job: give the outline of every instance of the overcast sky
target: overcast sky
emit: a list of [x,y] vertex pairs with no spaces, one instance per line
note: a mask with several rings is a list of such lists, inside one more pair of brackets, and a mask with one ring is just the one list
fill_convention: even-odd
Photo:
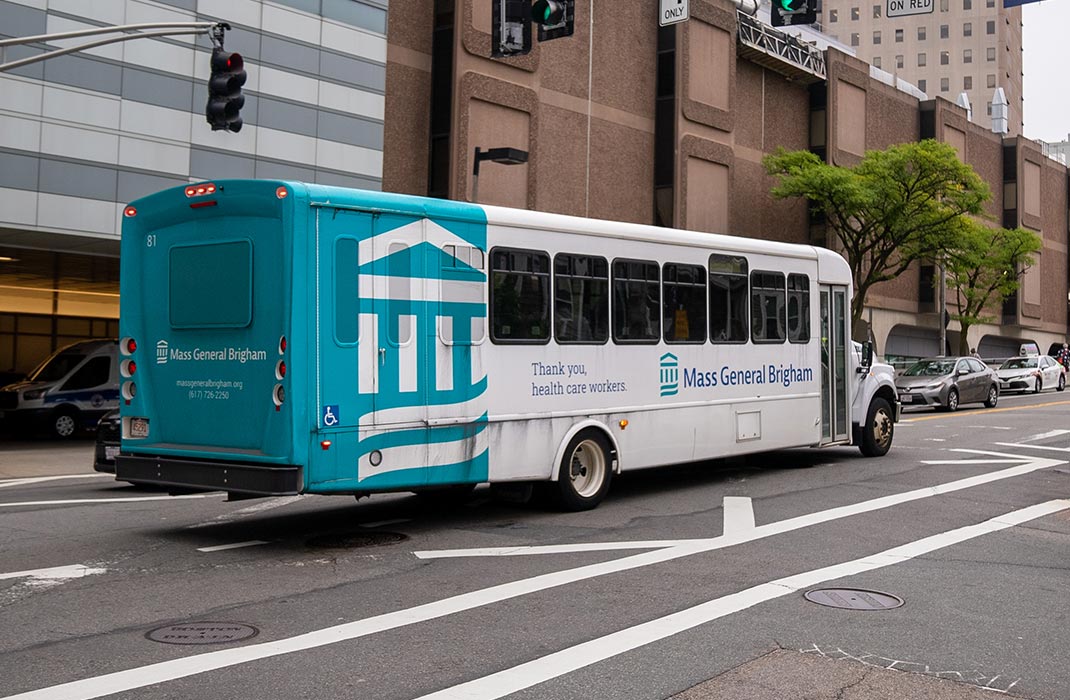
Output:
[[1023,93],[1024,101],[1024,135],[1031,139],[1052,142],[1067,140],[1070,132],[1070,41],[1070,0],[1042,0],[1022,6],[1024,79]]

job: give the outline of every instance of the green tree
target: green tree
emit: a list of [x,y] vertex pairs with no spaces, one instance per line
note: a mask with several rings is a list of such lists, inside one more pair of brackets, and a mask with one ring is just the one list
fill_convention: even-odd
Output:
[[779,179],[771,193],[778,198],[805,197],[813,209],[824,214],[853,272],[854,290],[851,312],[854,328],[859,328],[867,294],[874,285],[896,278],[915,260],[938,258],[940,253],[954,244],[963,214],[981,214],[983,204],[991,195],[987,185],[970,166],[962,163],[951,145],[929,140],[892,146],[882,151],[868,151],[856,166],[849,168],[827,164],[810,151],[777,151],[762,160],[767,172]]
[[957,243],[945,251],[946,282],[948,290],[954,293],[957,312],[952,317],[960,322],[959,354],[965,355],[969,352],[968,331],[972,325],[996,321],[995,317],[985,315],[986,310],[991,309],[1019,288],[1022,277],[1034,262],[1033,254],[1041,250],[1042,241],[1035,233],[1021,228],[1012,229],[992,228],[963,216]]

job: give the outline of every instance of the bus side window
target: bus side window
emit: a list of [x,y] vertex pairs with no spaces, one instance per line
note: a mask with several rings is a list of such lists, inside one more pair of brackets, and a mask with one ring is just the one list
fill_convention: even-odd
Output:
[[786,303],[785,278],[782,273],[767,271],[753,271],[751,275],[751,302],[752,340],[757,343],[783,343],[786,337]]
[[612,324],[614,341],[628,343],[638,342],[657,343],[660,337],[660,279],[658,263],[650,261],[617,259],[613,261],[612,269],[613,275],[612,283],[613,287]]
[[701,343],[706,341],[706,307],[706,284],[707,274],[703,266],[668,263],[663,267],[663,312],[665,341],[669,343]]
[[711,254],[709,261],[710,290],[709,294],[710,316],[710,340],[714,343],[744,343],[748,340],[747,321],[748,272],[748,262],[746,258],[738,256]]
[[787,321],[788,341],[794,343],[807,343],[810,339],[810,294],[809,279],[807,275],[799,274],[789,274],[787,281]]
[[562,253],[555,256],[554,288],[555,292],[554,316],[556,340],[561,343],[585,343],[602,344],[608,340],[608,329],[609,303],[608,296],[608,264],[605,258],[592,256]]
[[490,291],[491,340],[496,343],[547,343],[550,337],[550,259],[547,253],[539,251],[499,248],[491,250]]

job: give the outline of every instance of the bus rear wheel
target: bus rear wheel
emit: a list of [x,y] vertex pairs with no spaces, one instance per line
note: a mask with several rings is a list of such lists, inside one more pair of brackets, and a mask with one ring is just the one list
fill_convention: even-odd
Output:
[[586,430],[579,433],[571,440],[564,453],[559,469],[557,481],[550,484],[552,500],[558,508],[568,511],[580,511],[593,509],[603,500],[609,489],[612,473],[609,443],[605,436],[595,430]]

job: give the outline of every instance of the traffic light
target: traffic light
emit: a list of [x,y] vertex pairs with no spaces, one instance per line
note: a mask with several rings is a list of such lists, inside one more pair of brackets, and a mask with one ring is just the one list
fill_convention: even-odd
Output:
[[816,0],[772,0],[771,13],[771,26],[784,26],[808,24],[816,23]]
[[209,95],[206,110],[206,118],[213,131],[220,130],[240,131],[243,123],[240,117],[240,110],[245,103],[241,90],[247,78],[243,60],[240,54],[226,51],[217,46],[213,50],[211,60],[211,73],[208,84]]
[[575,0],[536,0],[531,9],[532,20],[539,25],[538,37],[539,41],[545,41],[571,35],[574,33],[575,10]]

